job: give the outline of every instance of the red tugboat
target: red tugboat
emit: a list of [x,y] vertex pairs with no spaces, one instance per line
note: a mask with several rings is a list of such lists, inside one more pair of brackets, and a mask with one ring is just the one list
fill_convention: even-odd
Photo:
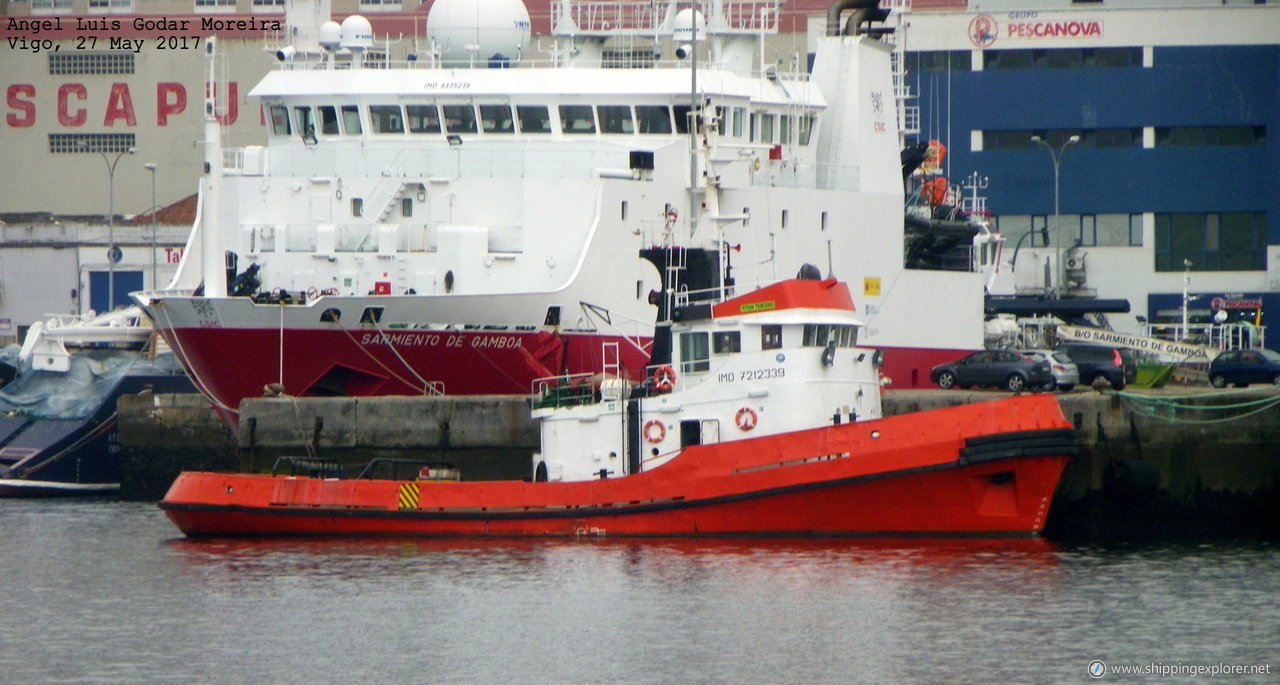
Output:
[[159,506],[189,536],[268,535],[428,536],[719,535],[903,535],[1035,537],[1041,530],[1063,468],[1078,449],[1078,437],[1051,395],[1031,395],[885,418],[881,416],[878,352],[857,346],[861,329],[847,285],[840,281],[797,278],[716,302],[687,294],[671,307],[670,322],[658,326],[651,376],[633,384],[617,364],[587,377],[543,379],[535,384],[533,416],[540,424],[542,445],[528,481],[463,481],[453,469],[414,466],[411,479],[380,476],[405,462],[372,462],[358,478],[343,478],[337,465],[295,460],[308,474],[182,473]]

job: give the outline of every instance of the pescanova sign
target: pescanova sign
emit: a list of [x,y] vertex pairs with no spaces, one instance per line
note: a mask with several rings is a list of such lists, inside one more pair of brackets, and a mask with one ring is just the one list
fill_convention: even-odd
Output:
[[992,46],[998,39],[1013,40],[1032,40],[1062,38],[1095,38],[1103,36],[1103,21],[1092,18],[1066,19],[1040,19],[1038,11],[1016,11],[1009,13],[1003,24],[991,15],[985,14],[979,15],[970,21],[969,36],[974,45],[983,48]]
[[1064,342],[1077,342],[1116,346],[1152,352],[1164,358],[1184,362],[1205,362],[1210,361],[1219,354],[1221,350],[1205,346],[1121,333],[1115,331],[1092,328],[1060,325],[1057,329],[1058,338]]

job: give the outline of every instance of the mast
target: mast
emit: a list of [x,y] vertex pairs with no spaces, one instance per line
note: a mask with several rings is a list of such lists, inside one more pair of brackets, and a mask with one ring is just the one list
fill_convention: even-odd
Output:
[[216,37],[210,36],[206,41],[206,57],[208,69],[204,106],[205,122],[204,128],[205,148],[201,236],[201,268],[205,297],[227,297],[227,292],[221,223],[222,209],[220,198],[223,170],[221,133],[216,104]]

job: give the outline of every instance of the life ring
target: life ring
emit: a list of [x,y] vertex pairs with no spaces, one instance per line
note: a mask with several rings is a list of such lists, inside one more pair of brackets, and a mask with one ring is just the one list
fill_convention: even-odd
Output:
[[644,435],[647,441],[651,443],[659,443],[665,438],[666,432],[665,425],[660,421],[655,419],[647,422],[644,426]]
[[320,292],[318,288],[314,286],[312,286],[307,289],[307,295],[308,299],[314,299],[318,297]]
[[668,208],[664,215],[666,228],[670,229],[675,226],[678,218],[678,211],[674,208]]
[[676,379],[676,375],[673,369],[669,366],[662,366],[655,370],[653,374],[654,385],[660,391],[666,392],[673,389]]
[[748,407],[743,407],[737,411],[735,418],[735,423],[740,430],[745,431],[750,431],[755,427],[758,421],[758,415],[754,410]]

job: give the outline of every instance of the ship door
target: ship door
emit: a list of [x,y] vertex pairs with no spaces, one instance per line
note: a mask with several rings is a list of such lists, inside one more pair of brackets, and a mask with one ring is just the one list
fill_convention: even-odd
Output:
[[697,419],[689,419],[680,421],[680,444],[682,448],[694,445],[702,444],[702,437],[701,432],[702,422]]
[[720,442],[720,422],[715,419],[710,419],[701,421],[701,444],[714,444]]

